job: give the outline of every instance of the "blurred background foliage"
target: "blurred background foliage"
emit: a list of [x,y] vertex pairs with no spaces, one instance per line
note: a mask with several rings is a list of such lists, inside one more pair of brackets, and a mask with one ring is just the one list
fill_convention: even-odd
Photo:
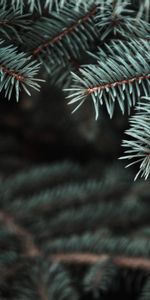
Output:
[[104,110],[102,117],[95,122],[92,109],[87,105],[77,113],[72,115],[62,93],[56,88],[44,84],[40,93],[35,93],[32,97],[22,94],[22,98],[17,105],[15,101],[8,102],[4,97],[0,104],[0,134],[1,138],[0,157],[0,192],[1,196],[0,207],[0,268],[1,272],[0,285],[0,299],[40,299],[45,300],[74,299],[120,299],[150,299],[150,281],[149,277],[150,263],[150,247],[149,198],[150,194],[149,181],[138,180],[133,183],[135,169],[124,169],[122,162],[117,160],[121,153],[120,141],[127,124],[127,116],[122,117],[117,113],[111,121]]

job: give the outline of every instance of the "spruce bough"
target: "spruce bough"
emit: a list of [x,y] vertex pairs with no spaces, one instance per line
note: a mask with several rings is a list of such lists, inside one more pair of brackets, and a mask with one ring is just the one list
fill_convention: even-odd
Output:
[[[23,299],[32,300],[36,299],[59,300],[63,299],[70,300],[101,299],[105,300],[115,298],[120,299],[150,300],[150,240],[149,211],[149,182],[135,183],[131,182],[132,174],[116,165],[103,169],[103,175],[99,176],[97,172],[100,165],[97,161],[97,170],[94,164],[90,166],[90,175],[88,165],[83,167],[70,161],[64,161],[56,163],[29,168],[25,171],[15,172],[7,178],[1,178],[0,187],[0,267],[1,271],[0,290],[0,298],[6,300]],[[112,181],[110,179],[110,174],[114,174]]]
[[56,84],[59,88],[63,90],[67,99],[75,112],[83,103],[86,107],[87,101],[92,101],[96,119],[98,118],[103,106],[112,119],[117,106],[122,113],[128,112],[130,121],[130,128],[126,131],[128,138],[123,141],[123,147],[128,148],[123,158],[131,160],[130,164],[139,163],[139,170],[135,178],[139,176],[147,179],[150,173],[150,54],[150,8],[149,1],[121,0],[92,0],[78,1],[52,0],[18,0],[4,1],[0,0],[0,92],[4,92],[5,96],[8,100],[12,98],[13,92],[18,102],[20,94],[23,90],[30,95],[33,89],[40,90],[40,82],[47,72],[47,80]]

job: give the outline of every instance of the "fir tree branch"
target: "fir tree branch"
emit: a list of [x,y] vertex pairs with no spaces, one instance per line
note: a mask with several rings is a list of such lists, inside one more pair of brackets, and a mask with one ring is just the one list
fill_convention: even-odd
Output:
[[[149,22],[150,20],[150,4],[149,0],[145,0],[141,1],[143,2],[139,1],[139,7],[138,16],[136,17],[141,18],[142,18]],[[133,1],[136,7],[137,4],[137,1],[136,0]]]
[[148,276],[147,280],[145,281],[147,282],[145,282],[139,297],[138,300],[148,300],[150,297],[150,276]]
[[106,39],[107,36],[112,35],[122,37],[129,38],[129,36],[142,38],[149,34],[150,30],[150,24],[141,19],[135,17],[135,11],[131,9],[131,2],[129,1],[124,1],[116,0],[115,2],[107,3],[103,6],[103,11],[100,11],[100,14],[96,16],[96,23],[99,29],[101,41],[102,40]]
[[117,100],[121,110],[123,114],[127,105],[128,109],[128,112],[130,112],[130,107],[136,104],[136,99],[140,96],[143,90],[148,96],[149,88],[149,79],[150,81],[149,68],[150,58],[149,54],[150,46],[149,42],[141,40],[142,41],[125,42],[123,48],[122,45],[123,43],[118,44],[118,42],[113,44],[114,46],[114,54],[115,52],[115,44],[116,46],[117,55],[108,56],[107,63],[100,56],[96,65],[86,65],[79,69],[79,75],[72,72],[74,83],[72,87],[66,90],[71,91],[72,94],[67,97],[72,98],[69,104],[78,103],[79,104],[74,111],[83,104],[88,96],[91,96],[94,106],[96,119],[98,118],[99,112],[99,107],[105,103],[108,112],[111,118],[114,111],[115,103]]
[[[116,236],[109,233],[106,234],[105,230],[94,233],[94,234],[89,232],[81,235],[76,235],[69,237],[71,238],[66,237],[58,238],[54,240],[45,246],[46,253],[50,255],[51,254],[63,252],[64,253],[72,253],[73,251],[78,252],[85,252],[83,253],[89,252],[95,254],[106,254],[117,255],[121,255],[131,257],[142,257],[149,258],[150,244],[148,239],[143,237],[139,238],[140,237],[126,236]],[[75,245],[79,245],[78,250]]]
[[[17,299],[23,294],[27,295],[27,299],[50,297],[54,299],[61,299],[65,294],[67,299],[77,299],[81,294],[81,289],[85,293],[97,291],[97,289],[107,294],[117,278],[117,282],[125,281],[129,289],[134,288],[127,284],[132,278],[131,273],[134,272],[135,285],[138,281],[138,295],[142,290],[143,285],[139,279],[149,271],[149,219],[140,216],[145,212],[149,218],[148,202],[149,194],[148,183],[141,182],[141,186],[137,185],[131,188],[130,184],[120,191],[116,186],[117,178],[114,184],[106,183],[97,184],[85,178],[92,178],[97,175],[94,167],[93,169],[94,175],[89,172],[89,168],[82,168],[77,165],[65,162],[64,164],[57,164],[50,167],[41,167],[25,172],[1,182],[0,188],[1,196],[0,219],[0,269],[2,274],[0,285],[1,292],[6,291],[11,284],[11,295]],[[101,225],[102,221],[97,223],[97,229],[92,229],[90,222],[91,217],[87,217],[87,207],[92,210],[95,206],[102,216],[104,201],[106,210],[114,200],[114,206],[105,215],[103,221],[104,226]],[[78,225],[75,219],[79,213],[82,209],[83,220],[80,225],[82,231],[78,232]],[[77,277],[77,270],[79,270],[80,278],[80,289],[76,287]],[[74,221],[71,214],[65,217],[66,210],[74,212]],[[13,209],[14,202],[19,203],[19,208]],[[117,227],[113,228],[113,224],[118,220],[119,232]],[[130,273],[122,276],[122,272],[129,269]],[[134,220],[139,222],[135,232]],[[72,229],[71,234],[67,234],[69,225]],[[123,178],[119,176],[119,186]],[[68,186],[68,177],[72,182]],[[59,226],[59,233],[54,234]],[[135,273],[140,270],[140,277]],[[63,226],[59,223],[63,219]],[[115,212],[118,208],[117,218]],[[96,216],[94,209],[92,214]],[[110,173],[107,168],[106,174]],[[146,278],[142,282],[146,283]]]
[[24,52],[18,53],[18,52],[17,48],[12,45],[8,46],[4,46],[4,42],[0,40],[0,72],[1,70],[0,79],[0,93],[4,88],[5,92],[5,95],[8,99],[8,101],[11,97],[13,91],[15,91],[16,98],[17,102],[19,99],[19,95],[21,88],[27,93],[30,95],[30,93],[28,89],[28,87],[32,87],[34,89],[39,90],[39,86],[38,82],[43,80],[33,78],[38,73],[40,64],[35,61],[31,61],[31,57],[27,56]]
[[0,222],[2,222],[3,226],[5,226],[7,229],[9,233],[13,234],[18,235],[20,240],[22,240],[22,242],[24,245],[24,255],[31,257],[39,256],[40,254],[40,252],[38,248],[35,244],[33,240],[32,235],[25,229],[18,224],[17,223],[13,217],[7,213],[0,211]]
[[75,4],[71,2],[64,7],[60,10],[59,14],[52,12],[51,15],[51,19],[47,18],[42,18],[33,25],[31,30],[28,34],[24,36],[24,44],[30,45],[28,50],[32,55],[40,60],[44,64],[64,64],[67,57],[67,61],[71,59],[72,57],[76,59],[81,56],[81,51],[85,51],[94,40],[97,36],[97,32],[93,25],[93,15],[96,14],[97,8],[95,5],[85,10],[81,5],[80,11],[75,9]]
[[[62,183],[67,179],[69,184],[69,180],[71,176],[72,180],[74,179],[72,178],[78,178],[78,180],[80,175],[81,177],[81,169],[79,165],[68,161],[64,161],[61,163],[57,163],[51,164],[51,167],[47,166],[38,167],[33,169],[32,168],[26,172],[24,172],[20,173],[13,177],[13,179],[8,178],[1,186],[0,184],[0,193],[3,194],[3,199],[15,199],[20,197],[24,197],[27,194],[31,195],[34,198],[33,194],[36,190],[36,194],[40,189],[40,192],[48,186],[49,189],[56,185],[60,185]],[[32,182],[32,186],[30,186],[31,181]],[[9,189],[8,191],[8,187],[9,185]],[[45,195],[46,197],[46,192]]]
[[131,159],[135,161],[131,163],[127,166],[127,167],[137,163],[140,163],[140,168],[136,176],[135,175],[135,180],[140,176],[145,178],[146,179],[147,179],[150,173],[150,120],[150,98],[146,97],[143,97],[136,107],[136,111],[135,115],[130,118],[130,129],[127,130],[126,133],[132,140],[124,140],[123,142],[123,146],[131,149],[125,151],[126,155],[120,158],[123,159]]
[[42,282],[44,287],[46,299],[58,299],[61,297],[60,296],[67,299],[78,300],[79,298],[77,291],[73,286],[73,282],[69,273],[64,267],[63,265],[56,262],[49,263],[45,261],[41,263],[41,266],[40,273],[42,268],[42,273],[44,276],[42,275]]
[[32,22],[31,21],[28,17],[31,15],[29,14],[21,14],[19,9],[18,9],[14,11],[12,7],[5,10],[4,11],[3,7],[0,7],[0,25],[1,39],[3,38],[12,40],[12,35],[14,39],[14,34],[20,43],[22,40],[22,36],[21,38],[22,31],[20,34],[20,29],[30,30],[29,29]]
[[150,270],[150,259],[146,258],[137,257],[119,256],[110,256],[105,254],[95,255],[97,254],[87,253],[78,253],[74,252],[76,253],[64,253],[55,254],[51,256],[52,260],[57,261],[55,262],[60,262],[72,264],[87,264],[85,265],[97,263],[102,263],[110,261],[116,265],[120,267],[126,267],[136,269]]
[[49,11],[55,6],[58,10],[60,6],[58,2],[60,1],[58,0],[23,0],[4,0],[6,1],[0,0],[0,5],[2,5],[4,11],[9,6],[11,6],[14,11],[19,10],[21,14],[22,12],[23,14],[24,8],[28,8],[28,9],[32,14],[34,11],[38,11],[41,15],[42,14],[42,10],[45,8],[49,9]]

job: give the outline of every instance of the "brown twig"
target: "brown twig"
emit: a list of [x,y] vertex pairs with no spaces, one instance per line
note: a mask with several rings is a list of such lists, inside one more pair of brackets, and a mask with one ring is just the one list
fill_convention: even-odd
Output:
[[24,255],[30,257],[35,257],[40,255],[40,251],[36,245],[35,244],[32,237],[31,233],[29,232],[21,226],[16,222],[15,218],[7,213],[0,211],[0,221],[3,222],[6,227],[10,233],[16,234],[23,242],[24,246]]
[[58,253],[60,254],[55,254],[51,256],[51,258],[52,260],[66,263],[86,264],[91,264],[99,262],[104,262],[108,260],[119,266],[124,267],[126,267],[134,269],[139,269],[150,270],[150,258],[135,257],[121,256],[112,256],[105,254],[100,254],[82,253]]
[[18,73],[16,73],[12,70],[10,70],[4,66],[2,65],[0,65],[0,68],[2,71],[10,76],[14,77],[16,80],[20,81],[24,81],[25,79],[26,78],[22,75]]
[[112,88],[116,86],[120,86],[124,84],[127,84],[140,81],[141,80],[143,80],[150,79],[150,75],[143,75],[141,76],[137,76],[129,79],[125,79],[118,81],[116,81],[112,83],[108,83],[101,85],[97,85],[97,86],[86,89],[85,94],[87,94],[88,95],[93,93],[99,90],[103,90],[107,88]]
[[75,30],[80,24],[85,22],[96,13],[97,9],[97,6],[95,6],[90,12],[86,13],[86,15],[81,18],[76,22],[74,24],[67,28],[57,35],[53,37],[53,38],[46,42],[41,45],[35,49],[33,51],[33,56],[37,55],[45,48],[50,47],[48,46],[53,45],[59,41],[65,36],[69,34]]

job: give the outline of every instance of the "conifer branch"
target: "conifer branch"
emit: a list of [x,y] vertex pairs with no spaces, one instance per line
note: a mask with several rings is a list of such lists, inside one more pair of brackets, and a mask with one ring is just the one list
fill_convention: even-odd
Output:
[[21,88],[27,93],[30,95],[30,93],[28,87],[32,87],[34,89],[39,91],[39,87],[40,87],[38,82],[43,80],[33,78],[38,73],[40,64],[35,61],[31,60],[31,56],[27,56],[26,54],[22,52],[18,52],[17,48],[12,45],[8,46],[4,46],[4,42],[0,40],[0,92],[4,89],[5,93],[5,97],[7,97],[9,101],[11,97],[14,90],[16,96],[16,100],[19,101],[19,95]]
[[18,9],[14,11],[12,7],[9,8],[5,10],[4,11],[3,7],[0,7],[0,25],[1,39],[3,38],[7,39],[12,40],[12,35],[14,39],[14,34],[17,40],[18,39],[19,42],[22,42],[22,38],[20,33],[20,29],[29,30],[31,24],[31,20],[28,17],[31,15],[29,14],[21,14],[19,9]]
[[[29,33],[25,35],[23,40],[25,45],[29,45],[29,49],[27,49],[33,56],[41,61],[44,65],[61,64],[65,65],[65,61],[72,58],[77,58],[81,56],[81,51],[85,51],[94,40],[97,36],[97,32],[93,24],[93,15],[95,15],[97,10],[97,6],[93,5],[85,9],[82,5],[79,11],[75,9],[75,3],[71,2],[63,7],[59,13],[51,12],[51,19],[47,18],[42,18],[38,21],[33,24],[32,28]],[[70,18],[68,17],[70,14]]]
[[22,12],[23,14],[24,9],[27,7],[30,12],[33,13],[34,11],[38,11],[41,15],[42,14],[42,10],[47,8],[50,12],[54,5],[58,10],[60,6],[58,2],[61,1],[63,5],[64,3],[62,2],[66,1],[56,0],[21,0],[4,0],[6,1],[0,0],[0,5],[2,5],[4,11],[8,6],[12,7],[12,8],[14,11],[19,10],[21,14]]
[[94,7],[93,9],[84,16],[82,17],[74,24],[70,26],[54,37],[49,41],[43,44],[34,50],[33,51],[33,56],[35,56],[39,54],[41,52],[51,44],[53,45],[66,36],[76,30],[79,25],[80,24],[85,22],[89,20],[89,18],[95,14],[96,13],[96,9],[98,8]]
[[40,254],[40,252],[38,248],[35,244],[32,238],[32,235],[19,224],[18,225],[14,218],[14,217],[2,211],[0,211],[0,222],[2,222],[3,226],[5,226],[7,229],[9,233],[13,234],[18,235],[24,244],[24,255],[31,257],[39,256]]
[[[114,183],[99,181],[99,184],[93,181],[93,177],[97,177],[95,166],[89,175],[89,168],[80,167],[74,163],[65,162],[47,167],[34,168],[2,181],[0,185],[1,204],[0,211],[0,240],[1,244],[0,253],[1,286],[6,292],[12,282],[10,293],[17,299],[21,298],[22,293],[33,299],[39,297],[43,299],[49,296],[53,299],[60,299],[65,296],[77,300],[81,294],[92,293],[92,300],[94,295],[109,292],[116,281],[128,286],[128,290],[136,292],[138,296],[148,295],[148,282],[146,289],[147,275],[150,269],[149,254],[150,245],[149,240],[150,229],[148,224],[149,216],[149,205],[148,200],[149,194],[148,183],[141,182],[141,186],[136,184],[131,187],[129,176],[127,176],[128,185],[118,190],[118,178],[116,174]],[[105,210],[113,201],[114,204],[101,221],[97,223],[97,230],[88,225],[91,217],[86,218],[87,206],[92,210],[93,222],[96,215],[92,207],[101,215],[105,214],[102,209],[105,201]],[[82,221],[80,225],[80,232],[78,232],[78,223],[74,221],[82,209]],[[66,217],[66,210],[74,212],[74,219],[72,222],[72,213]],[[109,168],[101,173],[109,175],[113,171]],[[136,287],[138,281],[138,292],[132,283],[132,277]],[[139,222],[135,231],[134,220]],[[68,228],[72,226],[74,222],[72,230],[68,235]],[[78,287],[78,273],[80,282],[80,291]],[[119,177],[119,186],[124,178]],[[63,219],[63,226],[58,222]],[[67,180],[72,180],[69,186]],[[117,218],[115,212],[118,208]],[[114,222],[118,227],[113,227]],[[121,288],[117,285],[117,291]],[[54,218],[56,222],[54,227]]]
[[115,46],[117,54],[112,55],[108,56],[105,64],[104,57],[99,57],[99,59],[95,65],[86,65],[79,69],[79,75],[72,72],[74,83],[72,87],[66,90],[71,91],[71,95],[67,97],[72,99],[69,104],[79,103],[79,104],[74,111],[81,105],[83,104],[88,96],[92,98],[94,105],[96,119],[98,118],[100,106],[101,105],[105,104],[110,117],[112,118],[115,106],[115,102],[117,101],[123,114],[125,110],[126,105],[129,113],[131,106],[135,105],[137,97],[138,99],[144,90],[147,96],[149,92],[150,69],[149,65],[150,61],[150,54],[149,56],[150,45],[148,41],[141,41],[125,42],[113,44],[114,48],[113,50],[115,54]]
[[140,176],[145,178],[146,180],[150,174],[150,98],[146,97],[142,97],[136,108],[136,112],[135,115],[130,118],[130,129],[127,130],[126,133],[131,139],[123,141],[123,146],[129,148],[129,150],[125,150],[125,154],[127,154],[120,159],[130,159],[134,161],[127,166],[127,167],[137,163],[140,163],[140,167],[138,172],[136,176],[135,175],[135,180]]
[[[141,18],[142,18],[149,22],[150,20],[150,4],[149,0],[145,0],[141,1],[143,2],[139,1],[139,5],[138,16],[136,17]],[[135,6],[137,5],[137,1],[135,0],[134,1]]]
[[52,260],[59,262],[67,263],[72,264],[85,264],[87,265],[97,263],[103,263],[108,261],[120,267],[126,267],[136,269],[150,270],[150,259],[146,258],[137,257],[117,256],[110,256],[105,254],[95,255],[97,254],[88,253],[84,253],[80,252],[82,253],[64,253],[55,254],[51,256]]
[[148,300],[150,296],[150,276],[148,276],[147,280],[145,281],[147,282],[145,282],[139,297],[139,300]]
[[149,23],[145,21],[140,18],[136,18],[135,16],[135,12],[131,7],[131,2],[129,1],[125,1],[117,0],[114,2],[112,1],[107,3],[103,6],[103,10],[101,10],[99,15],[98,17],[98,13],[95,19],[96,19],[96,23],[98,28],[99,28],[100,36],[101,40],[107,39],[105,38],[110,35],[119,36],[119,38],[124,37],[128,39],[130,37],[140,37],[140,38],[144,37],[150,33],[150,27]]

